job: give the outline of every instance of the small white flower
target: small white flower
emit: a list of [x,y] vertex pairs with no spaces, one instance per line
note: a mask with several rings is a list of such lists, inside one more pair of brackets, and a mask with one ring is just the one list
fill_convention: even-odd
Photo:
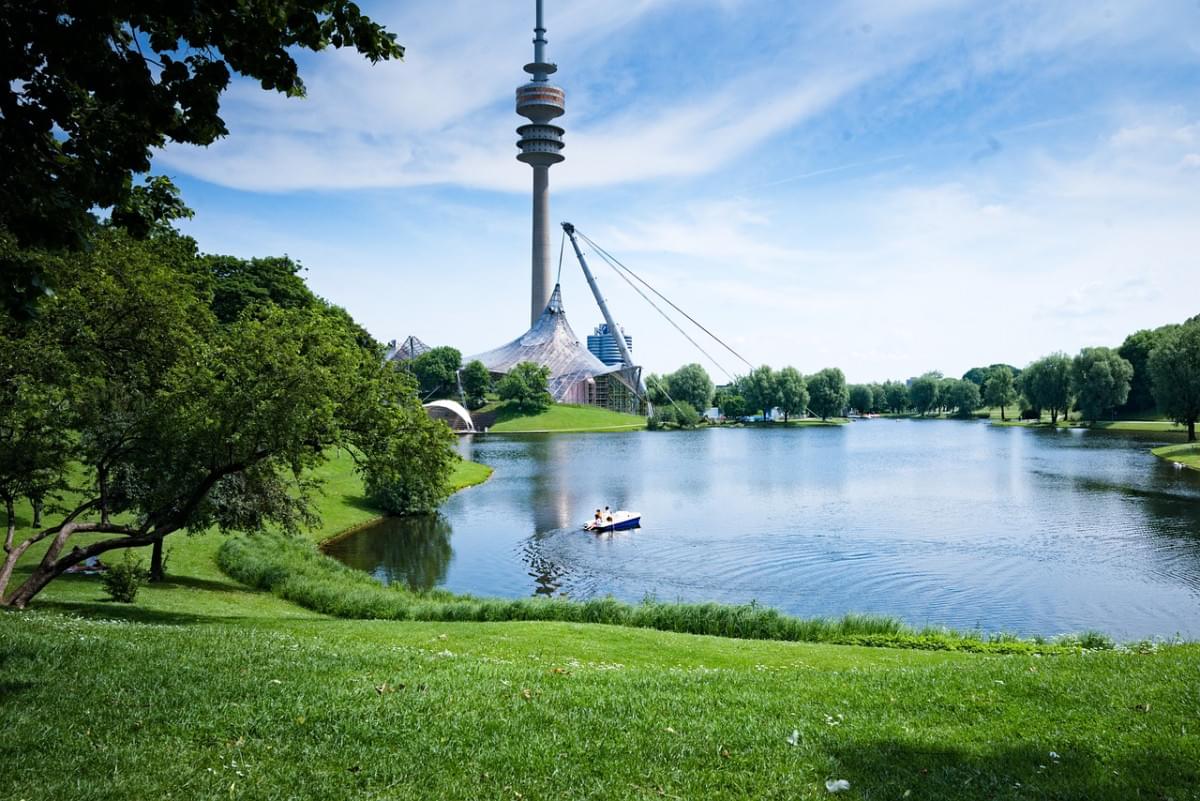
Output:
[[791,746],[797,746],[800,738],[800,733],[798,729],[794,729],[787,739],[787,743]]
[[825,783],[826,790],[830,793],[837,793],[850,790],[850,784],[848,780],[842,779],[837,780],[827,780]]
[[1059,754],[1053,751],[1050,751],[1049,754],[1050,759],[1055,760],[1053,761],[1058,761],[1060,758]]

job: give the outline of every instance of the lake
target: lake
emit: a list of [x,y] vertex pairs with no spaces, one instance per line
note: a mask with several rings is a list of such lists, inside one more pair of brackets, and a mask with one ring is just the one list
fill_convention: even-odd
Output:
[[[1096,628],[1121,639],[1176,635],[1200,638],[1200,473],[1176,469],[1147,452],[1161,438],[1113,433],[998,427],[986,423],[879,419],[837,427],[706,429],[676,432],[479,436],[461,441],[464,456],[496,468],[490,481],[452,496],[437,517],[386,520],[329,546],[327,553],[384,581],[489,596],[555,595],[741,603],[755,601],[801,616],[867,612],[897,616],[912,624],[1048,635]],[[597,506],[641,511],[643,528],[596,536],[579,530]]]

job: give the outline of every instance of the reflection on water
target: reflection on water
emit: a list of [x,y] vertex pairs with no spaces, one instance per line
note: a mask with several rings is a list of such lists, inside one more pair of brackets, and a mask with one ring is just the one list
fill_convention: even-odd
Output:
[[425,591],[439,585],[445,580],[452,555],[450,540],[451,526],[442,515],[423,515],[410,518],[386,518],[371,527],[369,536],[352,535],[327,545],[324,552],[348,564],[367,568],[373,575],[386,583],[405,582],[412,590]]
[[[838,428],[704,430],[692,432],[491,436],[463,440],[472,457],[496,468],[491,481],[452,497],[440,517],[393,520],[338,542],[330,553],[387,581],[486,595],[566,594],[578,598],[608,594],[636,602],[650,593],[664,600],[757,601],[795,614],[812,615],[859,611],[899,615],[910,622],[1047,634],[1098,627],[1120,637],[1200,633],[1200,473],[1177,471],[1146,453],[1156,439],[1118,434],[991,427],[980,423],[875,420]],[[603,504],[642,512],[643,529],[595,536],[578,529]]]

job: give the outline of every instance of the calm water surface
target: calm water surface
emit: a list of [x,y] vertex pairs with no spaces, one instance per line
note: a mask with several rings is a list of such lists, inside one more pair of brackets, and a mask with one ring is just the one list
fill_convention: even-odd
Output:
[[[1121,638],[1179,634],[1200,638],[1200,473],[1176,470],[1147,452],[1156,440],[1119,434],[1001,428],[975,422],[872,420],[835,428],[697,430],[693,432],[488,436],[462,442],[465,455],[496,468],[491,481],[455,495],[436,518],[386,521],[329,547],[332,556],[385,580],[483,595],[517,597],[536,593],[691,601],[760,602],[804,617],[857,611],[897,615],[909,622],[1045,635],[1096,628]],[[597,536],[579,530],[597,505],[641,511],[643,529]]]

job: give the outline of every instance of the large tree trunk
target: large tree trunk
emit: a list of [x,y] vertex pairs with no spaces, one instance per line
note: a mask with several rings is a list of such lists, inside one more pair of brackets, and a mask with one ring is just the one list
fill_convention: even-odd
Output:
[[158,539],[153,542],[152,548],[151,559],[149,571],[149,582],[159,582],[163,581],[165,577],[163,565],[163,544],[161,539]]
[[1196,432],[1196,421],[1193,419],[1188,421],[1188,442],[1193,442],[1197,441]]
[[1006,422],[1005,411],[1005,405],[1001,404],[1000,408],[1001,412],[1001,418],[1002,422]]

